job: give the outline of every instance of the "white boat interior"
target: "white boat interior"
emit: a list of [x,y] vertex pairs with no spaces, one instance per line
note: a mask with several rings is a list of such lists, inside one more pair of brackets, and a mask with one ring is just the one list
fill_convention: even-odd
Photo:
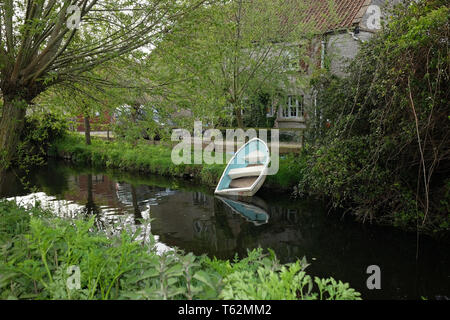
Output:
[[217,194],[243,195],[252,196],[260,187],[264,182],[269,160],[269,151],[266,144],[261,140],[256,138],[253,139],[243,146],[238,151],[230,161],[221,178],[215,192]]

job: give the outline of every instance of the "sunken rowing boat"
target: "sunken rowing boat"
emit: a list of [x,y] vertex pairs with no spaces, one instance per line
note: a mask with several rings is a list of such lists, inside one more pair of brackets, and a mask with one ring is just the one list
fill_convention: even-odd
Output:
[[229,162],[221,177],[214,193],[218,195],[252,196],[259,190],[265,181],[268,169],[270,158],[269,150],[267,144],[262,140],[258,138],[254,138],[245,144],[237,151]]

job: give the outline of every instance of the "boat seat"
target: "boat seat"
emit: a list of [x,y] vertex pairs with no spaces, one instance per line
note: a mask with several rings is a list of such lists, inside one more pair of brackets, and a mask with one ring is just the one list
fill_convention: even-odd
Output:
[[235,179],[230,182],[229,188],[247,188],[251,187],[258,177],[245,177],[241,178]]
[[242,168],[238,168],[232,169],[228,172],[228,176],[232,179],[236,179],[244,177],[248,177],[259,176],[264,169],[265,165],[258,165],[254,166],[249,166]]

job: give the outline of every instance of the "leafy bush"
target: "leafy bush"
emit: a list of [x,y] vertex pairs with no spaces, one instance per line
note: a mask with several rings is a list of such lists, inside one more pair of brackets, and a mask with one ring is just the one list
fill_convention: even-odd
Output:
[[326,279],[322,279],[317,277],[313,278],[306,274],[305,270],[309,265],[305,258],[294,263],[290,264],[281,264],[277,259],[274,252],[269,249],[269,255],[263,253],[261,248],[248,252],[248,256],[240,260],[236,257],[233,262],[206,258],[205,263],[223,277],[223,288],[220,293],[220,298],[227,300],[294,300],[337,299],[360,300],[360,294],[353,289],[346,283],[338,282],[332,278]]
[[27,212],[12,202],[0,201],[0,244],[10,240],[17,235],[22,234],[28,230],[31,215],[29,214],[36,215],[42,212],[33,208],[33,212]]
[[[311,276],[307,275],[301,263],[299,261],[288,266],[283,266],[278,270],[273,270],[267,266],[258,268],[255,274],[249,271],[240,271],[232,273],[224,279],[224,288],[219,296],[226,300],[238,300],[242,299],[249,300],[315,300],[319,299],[338,300],[360,300],[360,294],[350,287],[348,283],[338,282],[332,278],[326,279],[322,279],[315,277],[313,282]],[[315,284],[318,288],[318,292],[312,292]]]
[[20,166],[27,167],[31,165],[38,165],[44,163],[49,149],[52,143],[64,136],[68,127],[67,121],[52,114],[45,114],[43,115],[26,117],[24,128],[21,135],[20,142],[17,153],[17,161]]
[[[329,197],[333,205],[349,208],[361,219],[371,218],[381,222],[386,222],[408,228],[418,228],[427,232],[449,230],[442,227],[448,219],[448,210],[441,205],[445,192],[445,182],[450,171],[450,151],[449,90],[448,30],[450,11],[445,1],[435,0],[401,4],[394,11],[387,27],[362,46],[358,55],[349,68],[349,76],[343,79],[327,74],[320,75],[313,83],[319,93],[317,101],[321,114],[315,122],[310,138],[315,140],[316,146],[308,160],[310,171],[301,182],[298,189]],[[328,127],[321,122],[329,119]]]
[[283,187],[281,188],[287,189],[291,188],[297,184],[299,180],[303,179],[309,169],[306,161],[307,159],[307,150],[302,149],[301,153],[297,154],[291,153],[280,157],[279,167],[279,171],[276,175],[268,176],[267,181],[268,185],[273,184],[278,187]]

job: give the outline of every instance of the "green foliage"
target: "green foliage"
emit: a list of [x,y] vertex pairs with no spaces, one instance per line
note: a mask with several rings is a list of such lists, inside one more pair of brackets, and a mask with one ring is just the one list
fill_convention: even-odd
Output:
[[275,117],[267,117],[267,110],[271,107],[272,99],[270,93],[260,91],[251,96],[251,100],[246,102],[250,105],[246,107],[246,110],[243,116],[244,124],[246,127],[257,128],[273,128],[275,121]]
[[52,114],[43,114],[41,115],[33,115],[26,118],[24,128],[22,132],[17,152],[17,163],[22,167],[28,167],[32,165],[44,164],[48,150],[54,141],[63,138],[67,130],[67,121]]
[[360,293],[356,292],[354,289],[350,288],[348,283],[343,283],[332,278],[322,279],[315,277],[314,280],[318,287],[319,293],[318,299],[323,300],[321,299],[334,300],[360,300]]
[[220,296],[226,300],[234,299],[238,300],[242,299],[247,300],[253,299],[260,300],[295,300],[301,297],[308,299],[312,289],[311,277],[305,277],[306,273],[301,269],[304,269],[299,262],[297,262],[287,267],[283,266],[278,272],[272,269],[268,266],[260,267],[254,272],[244,270],[232,273],[224,279],[224,288]]
[[449,79],[448,40],[449,9],[443,1],[422,1],[397,6],[387,27],[362,46],[358,55],[348,68],[348,77],[342,79],[326,73],[320,74],[312,83],[319,93],[317,100],[320,116],[312,121],[309,139],[315,142],[315,147],[310,151],[307,161],[310,169],[300,182],[299,193],[311,193],[329,197],[333,206],[348,208],[362,220],[370,219],[411,229],[419,229],[426,232],[447,230],[448,211],[445,205],[445,183],[449,170],[450,129],[449,114]]
[[256,272],[257,269],[262,266],[271,265],[275,268],[278,268],[279,263],[276,259],[274,251],[269,250],[270,255],[264,254],[261,248],[259,248],[252,251],[247,251],[247,257],[239,259],[237,253],[233,261],[234,262],[220,260],[216,258],[211,259],[207,257],[204,259],[204,263],[211,268],[217,272],[223,277],[225,277],[235,272],[245,271]]
[[45,212],[44,212],[38,208],[33,208],[28,212],[19,207],[15,203],[11,202],[0,201],[0,242],[4,243],[12,238],[16,235],[21,234],[28,230],[30,219],[30,214],[36,216],[45,215]]
[[[127,57],[133,62],[146,60],[147,54],[139,49],[147,45],[159,43],[184,17],[200,8],[204,1],[192,0],[179,1],[165,0],[158,1],[157,6],[152,2],[134,3],[128,0],[104,0],[100,2],[93,0],[77,4],[65,1],[36,2],[13,0],[2,2],[1,28],[9,31],[0,32],[0,71],[1,77],[0,94],[4,100],[5,105],[20,102],[24,109],[15,116],[10,112],[4,112],[0,123],[1,145],[0,163],[2,170],[8,167],[15,154],[22,127],[22,120],[32,104],[38,102],[39,107],[47,108],[39,103],[39,95],[53,87],[56,92],[63,91],[70,96],[61,106],[66,115],[72,112],[85,115],[95,110],[103,109],[102,105],[113,105],[103,102],[104,95],[98,95],[106,88],[144,88],[149,91],[148,76],[144,85],[133,78],[133,74],[122,69],[118,76],[112,77],[113,65],[120,69],[116,63]],[[78,9],[74,12],[82,11],[82,15],[68,14],[67,9],[75,10],[73,6]],[[133,14],[123,14],[131,10]],[[67,28],[70,23],[73,27]]]
[[[349,283],[338,282],[332,278],[326,279],[322,279],[315,277],[313,282],[312,277],[306,274],[304,266],[298,261],[297,262],[286,266],[281,266],[280,270],[274,270],[269,266],[259,267],[255,273],[250,271],[241,271],[235,272],[224,278],[224,288],[221,293],[220,298],[227,300],[238,300],[242,299],[247,300],[315,300],[319,299],[336,300],[360,300],[360,293],[349,287]],[[314,284],[317,284],[318,292],[314,292]]]
[[[233,262],[201,257],[176,251],[157,253],[153,240],[145,242],[140,238],[141,229],[134,233],[124,230],[115,235],[108,236],[95,230],[93,218],[86,220],[67,220],[55,217],[37,207],[29,210],[19,208],[15,203],[2,201],[0,207],[0,299],[218,299],[315,299],[319,298],[342,299],[359,299],[359,294],[345,284],[339,283],[332,279],[315,279],[317,285],[317,293],[312,292],[313,284],[311,278],[303,270],[308,266],[305,259],[289,265],[281,265],[272,251],[269,255],[263,254],[262,249],[258,249],[248,252],[248,257],[240,260],[236,257]],[[74,266],[79,267],[79,288],[70,287],[72,273],[67,271]]]
[[279,170],[277,174],[272,176],[268,176],[267,179],[268,184],[276,187],[280,187],[287,190],[290,189],[298,183],[298,181],[303,179],[308,170],[308,167],[306,161],[306,153],[304,149],[300,154],[291,153],[280,157]]
[[232,262],[206,258],[205,263],[217,272],[223,277],[223,288],[219,297],[226,300],[296,300],[300,299],[305,300],[323,299],[350,300],[360,300],[360,294],[353,289],[346,283],[338,282],[332,278],[327,279],[313,278],[304,271],[309,265],[305,258],[294,263],[283,265],[277,260],[273,251],[268,255],[263,253],[261,248],[248,252],[248,256],[240,260],[236,257],[233,264]]

